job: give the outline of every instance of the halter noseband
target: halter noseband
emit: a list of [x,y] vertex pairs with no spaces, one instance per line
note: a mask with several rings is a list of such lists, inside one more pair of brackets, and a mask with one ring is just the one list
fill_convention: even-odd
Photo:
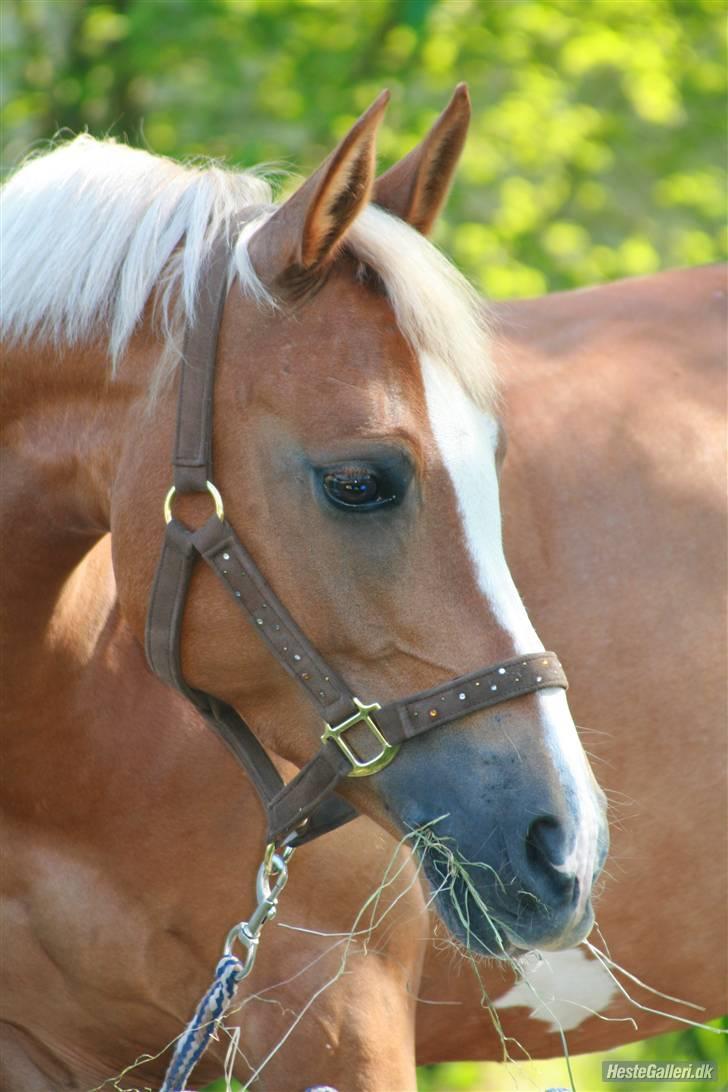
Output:
[[[191,701],[246,768],[267,813],[269,843],[301,844],[356,817],[356,810],[333,793],[343,778],[372,775],[390,763],[404,741],[476,711],[549,687],[567,687],[567,679],[555,654],[544,651],[508,660],[386,705],[360,702],[344,681],[311,644],[273,592],[225,517],[222,497],[212,482],[212,405],[217,342],[228,286],[229,243],[223,234],[214,242],[196,321],[186,326],[173,461],[174,483],[164,503],[166,531],[149,604],[146,631],[146,654],[152,670]],[[190,688],[182,677],[180,651],[181,625],[193,567],[200,557],[208,564],[285,670],[300,684],[321,715],[324,723],[321,748],[290,783],[285,784],[262,745],[240,715],[231,707],[208,693]],[[212,496],[216,513],[194,532],[172,516],[173,495],[206,491]],[[364,740],[367,757],[355,750],[349,732],[358,725],[366,729]]]

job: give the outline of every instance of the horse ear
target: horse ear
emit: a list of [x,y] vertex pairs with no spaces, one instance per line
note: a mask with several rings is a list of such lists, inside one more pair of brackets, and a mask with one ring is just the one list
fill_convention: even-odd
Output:
[[376,133],[391,94],[384,90],[369,108],[356,122],[332,153],[289,199],[273,214],[251,238],[248,249],[252,263],[264,283],[272,283],[292,267],[312,271],[332,255],[352,222],[370,200],[375,173]]
[[411,225],[425,235],[429,233],[446,198],[465,141],[471,114],[471,106],[467,85],[461,82],[456,88],[450,101],[425,138],[406,156],[381,176],[375,183],[373,201]]

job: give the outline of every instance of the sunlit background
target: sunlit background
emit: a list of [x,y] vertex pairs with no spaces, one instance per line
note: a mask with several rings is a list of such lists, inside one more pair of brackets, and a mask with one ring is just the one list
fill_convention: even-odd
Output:
[[[312,169],[381,89],[389,86],[394,96],[379,142],[383,168],[408,151],[424,133],[460,79],[469,82],[474,108],[472,130],[452,198],[434,237],[487,296],[502,297],[531,295],[726,258],[726,3],[722,0],[113,0],[2,0],[2,169],[6,172],[61,129],[106,134],[176,157],[217,156],[244,167],[261,162],[301,173]],[[565,1065],[559,1061],[518,1068],[462,1063],[428,1067],[420,1072],[420,1092],[508,1090],[569,1086]],[[622,1058],[721,1059],[721,1042],[708,1032],[691,1029],[619,1050]],[[583,1092],[621,1087],[601,1084],[599,1055],[574,1061],[575,1085]],[[621,1085],[674,1092],[726,1088],[725,1075],[717,1084]]]
[[436,238],[485,294],[497,297],[536,294],[674,266],[709,262],[726,256],[724,110],[726,87],[726,3],[722,0],[268,0],[3,0],[3,167],[12,167],[34,143],[64,129],[108,133],[174,156],[214,155],[245,166],[264,161],[303,171],[311,169],[384,85],[393,89],[393,102],[379,141],[383,166],[393,162],[422,136],[459,79],[469,82],[474,106],[472,131],[453,196]]

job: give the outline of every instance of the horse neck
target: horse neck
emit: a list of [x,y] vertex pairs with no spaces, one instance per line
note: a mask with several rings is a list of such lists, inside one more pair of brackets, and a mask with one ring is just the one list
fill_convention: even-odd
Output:
[[[111,383],[101,348],[84,347],[59,353],[32,345],[8,353],[4,384],[3,441],[4,472],[0,512],[8,532],[3,538],[3,639],[6,668],[28,663],[28,652],[35,656],[50,638],[70,600],[77,600],[78,588],[92,572],[97,585],[113,591],[107,550],[91,551],[108,530],[111,486],[128,416],[143,398],[144,373],[139,360],[123,370],[121,380]],[[80,568],[88,559],[88,571],[81,580]]]

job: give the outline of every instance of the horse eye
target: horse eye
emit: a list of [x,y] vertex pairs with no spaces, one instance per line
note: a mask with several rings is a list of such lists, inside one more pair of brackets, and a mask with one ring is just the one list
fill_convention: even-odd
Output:
[[337,507],[362,511],[376,509],[397,499],[396,493],[387,481],[386,476],[364,467],[347,467],[325,472],[322,479],[324,493],[328,500]]

